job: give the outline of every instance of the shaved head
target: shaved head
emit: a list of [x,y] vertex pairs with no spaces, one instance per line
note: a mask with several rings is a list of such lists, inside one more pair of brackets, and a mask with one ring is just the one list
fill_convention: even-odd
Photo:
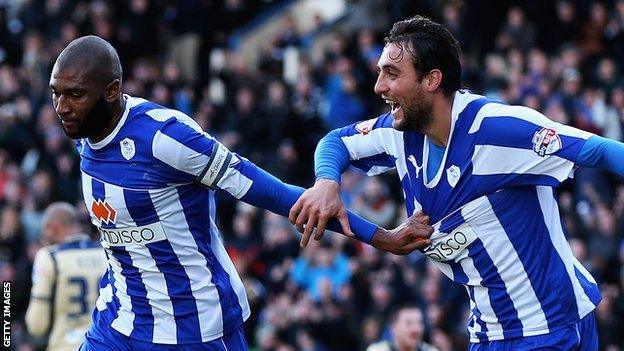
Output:
[[61,125],[68,136],[74,139],[88,138],[95,143],[102,140],[106,135],[110,134],[121,117],[125,106],[125,100],[121,91],[122,73],[122,68],[118,54],[109,42],[97,36],[84,36],[70,42],[67,46],[59,55],[51,72],[50,83],[53,104]]
[[109,42],[97,36],[90,35],[78,38],[69,43],[67,47],[61,52],[55,64],[55,68],[62,70],[72,67],[80,67],[84,70],[86,77],[96,83],[105,85],[116,79],[121,81],[122,77],[122,69],[119,57],[117,52]]
[[80,222],[76,208],[70,204],[65,202],[56,202],[48,206],[44,212],[42,232],[46,241],[52,244],[57,244],[65,240],[66,237],[80,232]]
[[44,225],[48,224],[52,221],[57,222],[65,226],[72,226],[79,225],[79,221],[75,207],[68,203],[64,202],[57,202],[52,204],[47,207],[44,213],[44,219],[43,221]]

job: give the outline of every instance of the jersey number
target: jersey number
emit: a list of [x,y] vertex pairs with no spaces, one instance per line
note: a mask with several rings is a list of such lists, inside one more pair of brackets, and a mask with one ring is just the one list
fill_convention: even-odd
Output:
[[87,294],[89,290],[88,287],[88,282],[86,278],[82,277],[78,277],[68,277],[68,284],[77,286],[78,290],[78,293],[70,297],[70,303],[78,305],[78,312],[73,312],[68,314],[68,317],[72,319],[81,317],[88,311],[88,307]]

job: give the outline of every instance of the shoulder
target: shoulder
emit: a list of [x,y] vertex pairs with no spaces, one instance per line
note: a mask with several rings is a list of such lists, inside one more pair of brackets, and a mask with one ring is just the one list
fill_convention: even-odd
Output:
[[130,114],[133,118],[142,117],[157,123],[163,126],[171,124],[180,124],[185,125],[198,132],[202,132],[201,128],[191,117],[180,111],[162,106],[144,99],[134,98],[130,97],[127,103],[132,103],[130,110]]
[[391,351],[392,349],[390,343],[387,341],[382,341],[380,342],[374,343],[368,346],[366,350],[367,351]]
[[341,137],[356,135],[368,135],[381,129],[392,128],[392,124],[393,118],[390,113],[386,113],[370,119],[361,121],[339,129],[339,133]]
[[36,254],[33,264],[32,273],[32,280],[34,285],[44,278],[49,277],[52,273],[53,275],[54,267],[53,259],[52,255],[56,252],[56,246],[47,246],[39,249]]

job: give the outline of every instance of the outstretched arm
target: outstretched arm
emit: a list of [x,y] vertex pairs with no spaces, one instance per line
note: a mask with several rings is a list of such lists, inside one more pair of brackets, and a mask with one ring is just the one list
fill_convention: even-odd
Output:
[[[259,168],[249,161],[231,152],[223,145],[206,133],[190,118],[176,111],[166,110],[173,117],[166,119],[152,141],[152,152],[156,160],[163,163],[167,172],[162,173],[173,183],[188,182],[194,181],[210,188],[222,190],[253,205],[267,209],[285,216],[291,207],[303,192],[303,189],[287,185]],[[377,248],[394,253],[404,254],[428,245],[427,239],[431,233],[431,228],[424,224],[427,218],[415,216],[414,220],[408,224],[389,231],[380,228],[354,215],[345,213],[345,220],[349,219],[353,222],[356,238]],[[327,224],[331,229],[339,231],[341,226],[335,220]],[[312,232],[316,223],[309,222],[305,229],[309,236]],[[321,229],[326,228],[324,223]]]
[[305,191],[289,212],[289,220],[296,226],[298,231],[302,233],[301,246],[305,247],[308,243],[312,233],[311,228],[317,227],[315,239],[319,241],[330,218],[335,218],[340,222],[343,232],[349,235],[352,231],[346,209],[339,196],[341,174],[349,167],[349,154],[347,148],[340,139],[338,129],[327,134],[319,143],[315,152],[315,167],[316,181],[313,187]]
[[[346,211],[346,215],[352,226],[355,238],[379,249],[397,254],[405,254],[432,244],[428,238],[432,232],[432,228],[428,224],[428,217],[420,213],[413,216],[400,226],[392,230],[383,229],[350,212]],[[240,172],[250,178],[253,182],[250,188],[240,199],[252,205],[267,209],[278,214],[286,215],[291,207],[304,192],[303,188],[283,183],[277,178],[246,160],[242,160],[240,164],[236,166]],[[328,219],[327,228],[334,231],[343,232],[340,223],[335,219]],[[305,229],[310,231],[314,228],[313,224],[308,223]],[[305,247],[307,240],[301,245]]]
[[577,159],[576,164],[589,167],[599,167],[613,172],[623,177],[624,177],[624,143],[619,142],[614,140],[598,136],[591,136],[585,143],[579,152]]
[[373,119],[331,131],[319,142],[315,154],[315,167],[316,181],[313,187],[305,191],[292,208],[289,215],[290,220],[302,234],[301,246],[306,246],[312,233],[312,228],[317,227],[315,239],[319,241],[330,218],[337,218],[346,234],[351,231],[347,212],[339,196],[341,174],[351,165],[359,168],[371,175],[378,174],[395,167],[391,149],[386,146],[387,143],[392,144],[392,139],[398,137],[400,133],[391,128],[392,118],[389,114]]

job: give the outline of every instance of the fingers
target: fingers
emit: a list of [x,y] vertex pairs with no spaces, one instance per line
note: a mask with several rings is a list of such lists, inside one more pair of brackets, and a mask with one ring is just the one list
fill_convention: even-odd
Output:
[[402,247],[401,251],[400,249],[400,254],[408,254],[416,250],[420,250],[424,249],[432,244],[432,241],[428,239],[420,239],[411,242]]
[[300,197],[292,207],[289,212],[289,216],[288,217],[290,222],[294,225],[296,222],[298,216],[301,211],[303,206]]
[[346,211],[345,212],[344,208],[338,213],[337,218],[341,225],[344,234],[350,237],[354,237],[354,234],[351,229]]
[[329,218],[321,217],[318,220],[316,232],[314,238],[317,241],[321,240]]
[[413,214],[410,218],[411,218],[417,222],[420,223],[425,224],[429,224],[430,217],[423,212],[421,211],[418,212]]
[[316,223],[318,219],[314,216],[311,216],[308,220],[305,226],[300,243],[301,248],[305,248],[308,244],[311,236],[316,226]]

